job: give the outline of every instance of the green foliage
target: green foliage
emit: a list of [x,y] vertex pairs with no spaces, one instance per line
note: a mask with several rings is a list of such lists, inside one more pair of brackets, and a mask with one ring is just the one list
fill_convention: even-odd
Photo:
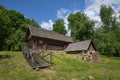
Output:
[[25,38],[24,40],[25,33],[26,32],[24,32],[20,29],[18,29],[13,33],[6,39],[6,43],[8,44],[8,49],[11,50],[21,50],[21,45],[22,47],[25,43],[24,42]]
[[[20,47],[20,45],[24,44],[25,31],[27,27],[31,25],[32,26],[39,26],[36,21],[32,19],[28,19],[23,16],[24,15],[20,13],[13,10],[10,10],[6,9],[2,6],[0,6],[0,50],[11,50],[13,46],[14,46],[19,46],[17,50],[18,50],[22,49]],[[17,47],[13,48],[13,50],[16,50],[14,49]]]
[[53,25],[53,31],[56,32],[60,33],[65,35],[67,32],[65,28],[64,21],[63,19],[58,19],[58,21],[57,19]]
[[27,25],[27,26],[31,26],[40,27],[40,25],[33,19],[26,19],[26,21],[25,21]]
[[105,28],[105,31],[109,31],[110,27],[111,26],[112,26],[113,19],[113,15],[114,11],[113,10],[110,6],[108,7],[104,5],[102,5],[100,11],[100,15],[102,23],[103,21],[103,26],[101,27]]
[[120,56],[120,42],[116,40],[118,40],[118,39],[113,32],[106,33],[105,34],[101,28],[97,28],[99,29],[96,29],[94,38],[94,42],[98,51],[104,55],[109,56]]
[[79,12],[78,12],[74,14],[70,14],[68,17],[69,25],[68,24],[70,31],[71,29],[71,34],[72,38],[76,41],[89,39],[93,38],[94,27],[94,23],[96,22],[89,20],[89,19],[86,15]]
[[9,29],[10,25],[9,25],[11,21],[10,20],[9,16],[5,14],[7,14],[8,13],[6,9],[3,8],[5,7],[0,6],[0,49],[1,51],[3,47],[4,46],[2,45],[6,43],[4,42],[6,37],[8,37],[10,33],[10,27]]
[[108,7],[103,5],[102,4],[100,11],[100,16],[103,24],[102,27],[96,29],[94,37],[94,41],[96,45],[96,47],[98,50],[100,52],[105,55],[110,56],[120,56],[120,27],[118,21],[117,23],[117,19],[116,16],[112,16],[115,15],[114,11],[109,5]]

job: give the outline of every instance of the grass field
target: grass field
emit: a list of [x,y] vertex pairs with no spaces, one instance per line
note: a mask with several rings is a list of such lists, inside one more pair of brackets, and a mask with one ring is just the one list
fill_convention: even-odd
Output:
[[23,56],[21,52],[13,52],[3,51],[1,52],[0,53],[0,80],[89,80],[88,76],[94,77],[95,79],[96,80],[120,80],[120,57],[113,57],[109,58],[104,56],[101,56],[102,62],[101,64],[97,63],[93,63],[79,60],[78,58],[77,60],[77,55],[73,54],[53,54],[53,66],[46,68],[39,70],[41,71],[36,71],[32,70],[32,68],[28,65]]

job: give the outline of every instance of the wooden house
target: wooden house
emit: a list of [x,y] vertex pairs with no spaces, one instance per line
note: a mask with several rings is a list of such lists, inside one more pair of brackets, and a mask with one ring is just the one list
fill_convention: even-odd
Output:
[[36,47],[41,49],[52,50],[64,50],[68,45],[68,44],[72,42],[72,41],[71,37],[66,36],[58,33],[42,29],[39,27],[29,27],[26,34],[26,39],[27,45],[29,48]]
[[70,53],[79,53],[83,51],[95,51],[96,50],[94,45],[92,41],[93,40],[87,40],[78,42],[72,43],[70,43],[65,50],[65,52]]

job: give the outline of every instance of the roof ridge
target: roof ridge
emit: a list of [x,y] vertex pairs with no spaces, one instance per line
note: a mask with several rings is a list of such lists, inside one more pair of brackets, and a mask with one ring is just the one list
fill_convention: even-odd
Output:
[[34,36],[36,36],[46,38],[57,40],[69,42],[73,42],[72,38],[69,36],[68,36],[55,32],[43,29],[39,27],[31,26],[29,26],[29,30],[31,35]]
[[[51,32],[56,34],[58,34],[62,36],[68,37],[71,38],[70,36],[67,36],[53,31],[47,30],[46,29],[43,29],[38,27],[35,28],[38,28],[45,31]],[[30,26],[29,28],[31,27],[33,27],[33,26]],[[35,27],[35,26],[34,26]]]
[[91,42],[93,40],[89,39],[87,40],[79,41],[71,43],[69,44],[73,44],[83,42],[90,41]]

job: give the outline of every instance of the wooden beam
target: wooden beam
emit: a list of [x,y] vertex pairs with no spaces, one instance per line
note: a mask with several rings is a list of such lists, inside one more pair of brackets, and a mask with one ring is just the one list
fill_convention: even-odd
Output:
[[47,51],[47,44],[46,42],[43,46],[43,49]]

